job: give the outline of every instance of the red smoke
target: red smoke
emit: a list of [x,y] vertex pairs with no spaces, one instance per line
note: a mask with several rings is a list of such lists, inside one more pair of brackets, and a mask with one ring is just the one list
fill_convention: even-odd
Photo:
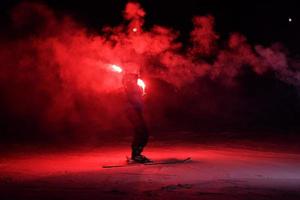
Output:
[[214,18],[211,16],[199,17],[201,16],[197,16],[193,18],[194,30],[190,33],[191,37],[192,45],[191,49],[191,53],[196,56],[208,56],[214,53],[215,50],[217,49],[216,42],[219,38],[219,37],[214,31]]
[[[148,30],[143,30],[145,12],[138,3],[128,3],[125,8],[124,19],[128,21],[128,25],[121,25],[114,27],[105,27],[102,34],[91,32],[68,16],[59,17],[45,5],[33,3],[21,3],[12,11],[12,30],[21,34],[1,42],[0,53],[0,60],[2,64],[0,68],[0,86],[3,93],[2,101],[8,113],[13,113],[21,118],[26,117],[32,118],[47,126],[52,123],[54,129],[67,124],[86,124],[82,127],[75,129],[79,132],[90,126],[95,126],[96,131],[115,127],[115,120],[122,117],[122,93],[121,76],[109,70],[109,64],[115,64],[123,66],[127,71],[140,71],[143,76],[149,79],[158,79],[179,89],[202,77],[208,77],[212,80],[217,80],[233,82],[242,71],[245,66],[249,67],[256,73],[260,75],[268,71],[273,71],[281,80],[295,85],[299,84],[299,72],[290,69],[287,54],[280,49],[258,45],[254,47],[249,44],[244,36],[238,33],[233,33],[225,44],[220,42],[218,34],[214,30],[214,16],[197,16],[193,18],[194,28],[190,34],[190,46],[186,49],[178,40],[179,32],[171,28],[155,25]],[[206,58],[213,58],[212,62],[207,62]]]

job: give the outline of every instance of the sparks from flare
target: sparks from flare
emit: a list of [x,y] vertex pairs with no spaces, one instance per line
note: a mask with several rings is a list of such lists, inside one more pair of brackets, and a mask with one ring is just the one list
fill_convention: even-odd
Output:
[[[145,92],[146,85],[144,81],[142,79],[138,78],[137,83],[138,86],[142,88],[143,94],[143,95],[147,94]],[[120,66],[113,64],[112,63],[111,68],[114,72],[121,73],[123,72],[123,70]]]

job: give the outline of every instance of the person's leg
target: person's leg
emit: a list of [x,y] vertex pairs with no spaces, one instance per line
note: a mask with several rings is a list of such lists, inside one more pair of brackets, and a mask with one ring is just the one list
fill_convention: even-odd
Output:
[[144,148],[147,144],[149,136],[147,127],[141,111],[139,110],[133,109],[128,112],[128,117],[133,126],[134,130],[134,132],[132,144],[132,153],[131,158],[136,161],[141,162],[147,162],[151,161],[144,156],[141,155],[141,154]]
[[134,129],[134,135],[132,145],[132,157],[136,156],[141,154],[145,146],[147,145],[149,136],[148,131],[148,130],[145,123],[143,119],[141,118],[137,124],[135,124]]

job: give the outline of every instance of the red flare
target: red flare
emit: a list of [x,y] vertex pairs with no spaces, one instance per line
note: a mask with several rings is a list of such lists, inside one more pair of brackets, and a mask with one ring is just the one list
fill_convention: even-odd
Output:
[[137,85],[142,88],[143,92],[143,96],[145,94],[145,90],[146,86],[145,82],[141,79],[139,78],[137,81]]
[[121,73],[123,72],[123,69],[119,66],[114,64],[112,65],[111,66],[112,70],[116,72]]

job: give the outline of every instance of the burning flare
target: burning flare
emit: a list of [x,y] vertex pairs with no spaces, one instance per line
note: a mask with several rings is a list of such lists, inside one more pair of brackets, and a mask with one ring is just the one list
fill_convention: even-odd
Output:
[[123,72],[123,69],[117,65],[113,64],[114,65],[111,65],[112,70],[116,72],[121,73]]
[[[147,94],[145,92],[146,85],[144,81],[142,79],[138,78],[137,83],[138,86],[142,88],[143,94],[143,95]],[[123,72],[123,70],[120,66],[113,64],[112,63],[111,68],[114,72],[121,73]]]
[[147,94],[145,92],[146,85],[143,80],[139,78],[137,81],[137,85],[142,88],[143,92],[143,95]]

